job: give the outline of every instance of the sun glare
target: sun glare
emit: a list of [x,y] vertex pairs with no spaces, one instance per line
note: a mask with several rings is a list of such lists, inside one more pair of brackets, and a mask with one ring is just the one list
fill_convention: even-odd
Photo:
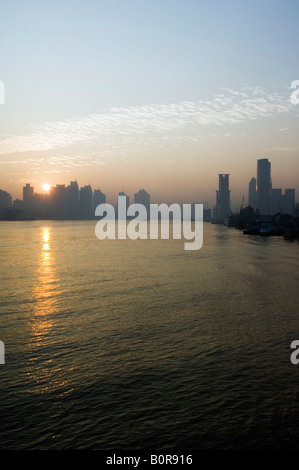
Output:
[[45,182],[42,186],[42,189],[45,191],[49,191],[50,189],[50,185],[46,183]]

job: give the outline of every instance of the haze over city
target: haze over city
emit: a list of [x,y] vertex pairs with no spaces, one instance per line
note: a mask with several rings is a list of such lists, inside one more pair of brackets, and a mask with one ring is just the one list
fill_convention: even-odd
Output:
[[233,207],[240,206],[243,194],[247,200],[249,179],[256,174],[256,160],[265,157],[272,161],[272,187],[294,188],[299,195],[298,163],[299,147],[298,126],[299,106],[291,101],[291,83],[299,77],[298,62],[295,58],[298,39],[298,2],[244,2],[150,1],[104,1],[24,2],[14,0],[4,4],[0,20],[2,65],[0,78],[5,86],[5,103],[0,106],[2,119],[0,148],[1,164],[0,187],[11,193],[14,198],[21,198],[24,184],[31,183],[37,192],[42,192],[42,185],[66,184],[77,179],[81,184],[103,189],[109,202],[115,202],[116,193],[123,190],[131,197],[138,188],[146,187],[154,203],[162,200],[170,202],[208,201],[212,207],[215,202],[218,173],[229,173]]
[[0,16],[0,233],[1,282],[0,325],[0,450],[98,450],[100,470],[109,465],[187,465],[198,469],[202,462],[200,450],[298,450],[299,278],[299,0],[2,0]]

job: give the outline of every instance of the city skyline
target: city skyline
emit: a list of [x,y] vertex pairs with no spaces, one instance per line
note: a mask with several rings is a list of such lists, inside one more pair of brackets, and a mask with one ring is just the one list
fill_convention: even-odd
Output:
[[99,450],[101,465],[199,465],[198,450],[297,450],[299,439],[298,363],[299,357],[298,279],[299,267],[299,67],[297,56],[299,36],[299,0],[2,0],[0,19],[0,229],[1,249],[0,370],[2,377],[0,450]]
[[[105,194],[100,188],[94,189],[90,184],[79,187],[77,180],[70,182],[68,186],[64,184],[58,184],[51,186],[46,183],[42,185],[43,193],[36,192],[29,182],[23,188],[23,199],[14,199],[7,191],[0,189],[0,215],[7,217],[7,210],[19,211],[18,216],[43,218],[74,219],[95,219],[95,210],[98,205],[108,203],[113,206],[117,213],[119,196],[124,196],[126,200],[126,206],[129,208],[131,195],[122,190],[113,199]],[[256,177],[252,177],[248,184],[248,197],[246,203],[244,194],[240,206],[235,209],[232,205],[230,183],[230,175],[219,173],[215,204],[210,205],[207,200],[189,200],[188,203],[195,204],[200,203],[204,205],[204,212],[205,220],[212,220],[218,223],[224,223],[229,216],[237,213],[246,206],[250,207],[261,215],[270,215],[281,214],[298,215],[298,203],[296,199],[296,190],[292,188],[273,188],[272,183],[271,162],[265,158],[257,159]],[[151,195],[143,188],[134,193],[134,203],[141,204],[149,209],[151,202]],[[153,201],[158,204],[170,201]]]
[[[0,21],[1,39],[0,51],[3,63],[0,79],[5,85],[5,103],[0,106],[2,120],[0,140],[0,187],[4,187],[16,198],[20,198],[23,186],[27,181],[37,188],[46,183],[50,185],[79,180],[85,185],[97,186],[99,180],[106,194],[118,193],[120,187],[132,194],[141,183],[156,199],[182,202],[203,198],[213,205],[215,198],[215,173],[230,174],[232,203],[237,207],[247,195],[247,174],[255,174],[256,158],[268,158],[275,169],[272,173],[273,187],[293,188],[299,193],[298,163],[299,147],[298,125],[299,105],[291,97],[296,90],[292,85],[299,77],[298,65],[294,59],[294,46],[298,41],[297,17],[299,5],[284,1],[242,3],[235,1],[206,3],[189,0],[185,2],[174,1],[153,2],[130,0],[124,4],[121,0],[73,2],[71,7],[67,1],[42,2],[13,0],[4,4]],[[276,34],[283,29],[284,35]]]

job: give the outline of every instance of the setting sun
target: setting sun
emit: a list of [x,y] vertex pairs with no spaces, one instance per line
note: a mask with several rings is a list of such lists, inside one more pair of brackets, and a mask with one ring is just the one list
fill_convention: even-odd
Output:
[[45,182],[42,186],[42,189],[45,191],[49,191],[50,189],[50,185],[46,183]]

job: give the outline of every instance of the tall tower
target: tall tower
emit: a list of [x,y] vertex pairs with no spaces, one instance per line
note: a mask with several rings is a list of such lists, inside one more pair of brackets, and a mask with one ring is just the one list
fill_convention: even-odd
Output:
[[84,185],[86,186],[80,188],[79,194],[79,198],[80,214],[83,219],[88,219],[92,218],[93,214],[93,205],[92,207],[93,199],[93,191],[90,185]]
[[98,205],[106,203],[106,196],[100,189],[96,189],[94,192],[94,212]]
[[271,210],[271,194],[272,190],[271,171],[271,163],[266,159],[259,159],[257,162],[257,208],[259,209],[260,213],[265,215],[270,214]]
[[256,209],[256,178],[254,177],[252,177],[249,183],[248,203],[248,205],[254,209]]
[[144,205],[146,208],[148,216],[150,212],[150,194],[149,194],[143,189],[134,194],[134,203]]
[[79,189],[77,181],[71,181],[69,186],[67,188],[67,214],[68,218],[73,219],[77,218],[79,216],[78,211],[79,213]]
[[27,214],[31,214],[34,208],[34,189],[28,182],[23,188],[23,200],[24,208]]
[[217,197],[216,203],[217,209],[216,208],[217,213],[217,217],[218,221],[224,222],[225,218],[229,215],[230,211],[230,201],[229,178],[229,174],[219,174],[219,184],[218,191],[216,191]]
[[122,217],[126,218],[127,216],[127,214],[128,208],[130,204],[129,200],[129,196],[124,192],[119,192],[118,197],[125,197],[125,209],[126,213],[125,214],[121,214],[121,210],[119,210],[118,202],[118,198],[117,197],[116,211],[117,217],[122,218]]
[[283,202],[284,210],[287,214],[294,215],[295,209],[295,189],[285,189],[285,193],[283,197]]

